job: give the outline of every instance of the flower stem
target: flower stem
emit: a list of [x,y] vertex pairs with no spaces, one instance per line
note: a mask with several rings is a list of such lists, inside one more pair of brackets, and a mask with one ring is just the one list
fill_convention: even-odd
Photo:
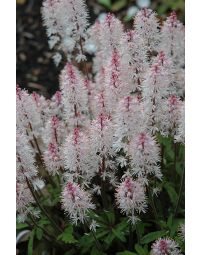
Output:
[[141,241],[140,234],[138,226],[138,223],[135,224],[136,230],[136,232],[138,244],[140,244]]
[[96,237],[96,236],[93,230],[89,228],[89,223],[86,221],[85,221],[88,228],[90,230],[95,241],[96,248],[101,251],[103,251],[102,247],[100,243]]
[[159,219],[158,215],[154,201],[152,192],[150,187],[149,186],[147,187],[150,201],[150,203],[155,219],[157,223]]
[[46,240],[51,242],[56,246],[64,250],[69,247],[66,244],[62,243],[61,242],[56,240],[56,236],[54,236],[48,233],[44,228],[37,224],[37,223],[34,218],[33,218],[31,214],[29,214],[29,216],[33,224],[33,226],[31,226],[27,221],[27,224],[31,227],[35,226],[36,227],[41,229],[44,233],[44,237]]
[[55,239],[56,239],[56,237],[47,232],[44,228],[37,224],[37,223],[31,214],[29,212],[29,216],[31,220],[36,227],[41,229],[52,241]]
[[185,167],[182,172],[180,187],[179,191],[178,198],[175,209],[174,214],[174,218],[175,218],[178,212],[179,207],[181,200],[183,192],[184,185],[185,173]]
[[26,178],[27,185],[30,190],[33,197],[36,203],[40,209],[49,220],[58,232],[62,233],[63,231],[57,224],[49,215],[46,210],[40,203],[38,198],[34,191],[32,186],[28,179]]

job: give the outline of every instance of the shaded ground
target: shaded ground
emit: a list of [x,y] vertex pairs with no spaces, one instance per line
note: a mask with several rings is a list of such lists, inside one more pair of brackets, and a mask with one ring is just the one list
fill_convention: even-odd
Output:
[[19,83],[21,87],[25,87],[31,91],[36,90],[48,96],[50,94],[56,91],[58,84],[58,80],[59,68],[55,68],[55,66],[51,58],[52,57],[52,53],[48,48],[47,40],[45,30],[42,25],[42,21],[40,11],[41,5],[41,1],[37,0],[32,0],[23,5],[17,5],[17,71],[17,83]]

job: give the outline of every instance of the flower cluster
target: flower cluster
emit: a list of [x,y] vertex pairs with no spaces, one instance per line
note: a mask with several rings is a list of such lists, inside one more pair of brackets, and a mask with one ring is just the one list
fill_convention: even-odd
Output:
[[147,206],[145,197],[145,193],[143,185],[138,181],[134,181],[131,177],[127,176],[119,186],[116,190],[116,195],[117,203],[122,212],[126,214],[134,225],[137,219],[136,213],[145,212],[145,210]]
[[76,183],[68,182],[65,187],[62,193],[62,202],[63,208],[70,218],[75,225],[79,221],[83,222],[85,221],[87,217],[87,213],[89,209],[93,209],[95,208],[94,204],[92,204],[90,196],[87,192],[81,189]]
[[[108,13],[103,21],[97,21],[89,28],[87,9],[83,0],[43,0],[42,15],[49,39],[50,48],[55,48],[59,55],[61,51],[67,60],[60,75],[60,90],[55,93],[52,98],[47,99],[35,92],[31,94],[17,86],[17,205],[19,214],[24,212],[24,208],[33,203],[33,198],[28,188],[32,191],[39,175],[43,177],[47,183],[54,182],[57,176],[64,188],[62,192],[62,205],[73,223],[84,222],[87,216],[87,212],[95,208],[90,194],[103,194],[107,183],[109,192],[116,190],[116,203],[119,209],[135,223],[140,213],[145,213],[147,205],[146,194],[147,188],[157,189],[156,185],[162,180],[161,155],[158,137],[160,135],[173,137],[174,143],[184,143],[184,47],[183,43],[184,33],[184,27],[173,12],[161,25],[156,13],[149,9],[144,8],[137,13],[131,30],[126,30],[120,21],[112,14]],[[160,239],[152,247],[154,255],[180,254],[174,242],[167,239]],[[85,53],[88,44],[93,44],[94,50],[90,57],[92,66],[89,70],[85,64],[86,57]],[[57,62],[62,58],[57,56]]]
[[47,29],[47,34],[49,38],[49,45],[51,49],[57,46],[57,54],[53,57],[57,65],[62,58],[62,56],[59,51],[63,51],[68,57],[70,59],[72,58],[72,54],[77,48],[78,52],[76,55],[76,59],[78,62],[86,60],[83,50],[84,44],[86,37],[86,30],[88,26],[88,17],[87,10],[85,5],[85,1],[81,0],[72,0],[68,1],[64,0],[43,0],[42,14],[44,23]]
[[181,255],[181,253],[176,242],[174,240],[167,238],[159,238],[152,246],[152,250],[151,254],[154,255]]

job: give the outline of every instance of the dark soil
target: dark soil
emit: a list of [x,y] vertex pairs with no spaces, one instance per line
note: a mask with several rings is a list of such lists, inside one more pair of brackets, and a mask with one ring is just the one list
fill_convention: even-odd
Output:
[[47,97],[55,92],[58,88],[58,77],[60,70],[54,64],[52,58],[53,52],[49,51],[48,44],[45,29],[42,24],[42,20],[40,10],[42,1],[38,0],[29,0],[26,4],[22,5],[17,5],[16,15],[17,15],[17,69],[16,78],[17,82],[21,87],[26,88],[30,91],[37,91],[47,96]]

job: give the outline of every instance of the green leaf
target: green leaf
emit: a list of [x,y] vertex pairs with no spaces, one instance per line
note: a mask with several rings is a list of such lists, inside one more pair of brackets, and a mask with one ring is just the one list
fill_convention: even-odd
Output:
[[28,227],[28,224],[22,223],[17,223],[16,226],[17,231],[18,230],[23,229]]
[[136,244],[135,247],[136,252],[140,255],[147,255],[146,251],[143,247],[138,244]]
[[167,227],[170,228],[171,228],[173,221],[173,214],[170,214],[170,215],[167,221]]
[[127,228],[129,224],[126,218],[124,219],[120,222],[120,223],[115,226],[115,228],[117,231],[121,231],[126,229]]
[[173,238],[178,228],[183,221],[184,223],[184,220],[182,219],[175,219],[174,218],[173,223],[170,229],[170,237],[172,237]]
[[79,239],[78,246],[82,248],[82,251],[83,255],[85,251],[85,253],[89,250],[90,250],[91,247],[94,243],[94,239],[92,235],[90,234],[85,234]]
[[127,241],[126,240],[125,235],[124,237],[124,232],[113,228],[112,231],[115,236],[120,240],[123,242]]
[[76,251],[73,247],[72,249],[64,253],[64,255],[76,255]]
[[44,217],[40,219],[38,223],[39,226],[49,225],[50,223],[50,221],[46,218]]
[[175,205],[178,198],[178,197],[177,193],[171,183],[168,182],[164,184],[164,188],[165,188],[170,198],[171,203],[174,205]]
[[114,212],[110,211],[105,211],[105,215],[108,220],[108,223],[113,224],[115,223],[115,216]]
[[35,235],[36,233],[36,238],[39,240],[41,240],[43,235],[43,230],[40,228],[36,228],[36,232]]
[[127,0],[119,0],[113,4],[111,8],[111,9],[113,12],[118,11],[125,7],[127,4]]
[[33,242],[35,233],[35,229],[34,228],[31,232],[30,237],[28,243],[28,255],[32,255],[33,253]]
[[112,233],[110,233],[103,239],[105,243],[109,246],[110,246],[115,238],[115,235]]
[[139,222],[141,221],[137,222],[137,226],[138,230],[140,236],[143,236],[144,232],[144,227],[145,227],[143,222]]
[[111,1],[112,0],[98,0],[99,3],[109,9],[111,9],[112,6]]
[[65,228],[64,232],[60,235],[59,235],[57,239],[60,240],[61,240],[66,243],[73,244],[79,242],[74,238],[73,233],[73,227],[71,224],[66,228]]
[[92,249],[91,253],[89,254],[94,255],[107,255],[105,253],[97,249],[95,245]]
[[167,228],[167,223],[165,221],[161,220],[159,220],[158,223],[161,228]]
[[136,253],[132,252],[126,250],[126,251],[121,252],[117,252],[116,255],[138,255]]
[[95,235],[96,235],[96,238],[99,239],[101,238],[110,232],[107,228],[107,230],[103,230],[102,232],[102,229],[98,229],[98,230]]
[[166,233],[166,231],[162,230],[164,231],[157,231],[149,233],[142,238],[141,243],[143,244],[147,244],[165,235]]

